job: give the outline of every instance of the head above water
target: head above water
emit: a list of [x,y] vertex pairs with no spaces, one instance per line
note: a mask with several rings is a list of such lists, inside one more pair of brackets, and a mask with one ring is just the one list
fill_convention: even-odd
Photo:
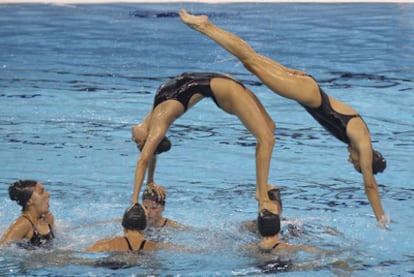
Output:
[[[382,173],[385,169],[387,164],[385,159],[379,151],[372,150],[372,170],[373,174],[377,174],[378,172]],[[359,153],[349,146],[348,148],[349,154],[350,152],[349,158],[349,162],[351,162],[357,172],[362,173],[360,163],[360,158]]]
[[147,200],[145,199],[151,200],[163,206],[165,206],[166,194],[165,189],[161,186],[154,184],[149,184],[144,191],[142,196],[142,200]]
[[9,186],[9,193],[10,199],[17,202],[23,209],[25,208],[27,203],[30,199],[32,195],[36,185],[39,182],[35,180],[19,180]]
[[157,147],[155,153],[157,155],[162,153],[165,152],[169,151],[171,148],[171,143],[169,139],[165,136],[161,141]]
[[280,223],[280,219],[279,215],[271,213],[271,212],[265,209],[260,211],[257,220],[257,226],[260,234],[264,237],[270,237],[278,234],[279,233],[281,228]]
[[372,162],[373,170],[373,174],[377,174],[378,172],[382,173],[385,170],[386,166],[386,161],[385,159],[379,151],[375,151],[374,149],[373,154],[373,164]]
[[126,210],[123,217],[122,224],[123,227],[128,230],[133,230],[142,231],[146,229],[147,223],[146,214],[144,209],[139,203],[135,203]]
[[[136,144],[139,150],[142,151],[145,145],[147,139],[148,133],[147,131],[143,126],[139,125],[134,125],[132,128],[132,139]],[[155,154],[161,154],[161,153],[169,151],[172,145],[168,137],[164,136],[164,137],[160,142],[157,147],[154,153]]]

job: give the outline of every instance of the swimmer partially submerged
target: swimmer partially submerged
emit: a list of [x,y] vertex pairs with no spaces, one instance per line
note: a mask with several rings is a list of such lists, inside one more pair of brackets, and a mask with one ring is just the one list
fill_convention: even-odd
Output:
[[164,188],[160,185],[153,183],[149,183],[143,193],[142,198],[142,204],[148,213],[148,227],[167,227],[178,228],[182,229],[187,227],[185,225],[171,219],[163,216],[163,213],[165,209],[167,194]]
[[27,247],[48,247],[55,237],[53,230],[54,228],[54,216],[49,210],[49,202],[50,196],[49,194],[41,183],[35,180],[19,180],[9,186],[9,193],[10,199],[17,202],[22,208],[22,214],[12,223],[3,236],[0,241],[0,244],[18,242],[21,246],[26,247],[22,242],[27,242]]
[[102,252],[125,251],[152,251],[164,249],[176,249],[177,247],[170,244],[152,241],[144,239],[144,231],[147,225],[147,212],[139,203],[135,203],[126,210],[122,219],[122,226],[124,230],[124,236],[104,239],[99,240],[85,250],[88,252]]

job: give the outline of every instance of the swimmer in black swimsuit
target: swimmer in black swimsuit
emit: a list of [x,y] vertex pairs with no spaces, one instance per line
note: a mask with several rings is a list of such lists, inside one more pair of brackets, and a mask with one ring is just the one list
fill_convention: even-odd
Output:
[[37,247],[45,247],[49,246],[51,241],[55,238],[53,231],[54,222],[54,218],[49,209],[49,201],[50,195],[44,188],[42,184],[37,181],[31,180],[26,180],[22,181],[18,181],[10,185],[9,190],[10,198],[18,203],[22,208],[22,213],[8,229],[1,239],[0,243],[19,242],[24,241],[28,243],[29,245]]
[[165,189],[161,186],[154,183],[150,183],[152,184],[147,184],[147,186],[143,193],[142,198],[142,204],[148,213],[148,227],[169,227],[178,228],[182,229],[187,227],[182,224],[171,219],[166,218],[162,215],[165,209],[166,199],[166,194]]
[[206,15],[194,16],[181,9],[180,14],[181,20],[190,27],[209,37],[233,55],[237,57],[249,71],[256,75],[266,86],[279,95],[296,101],[302,105],[321,125],[337,138],[348,144],[349,160],[357,171],[362,173],[366,193],[379,225],[384,228],[390,219],[385,215],[380,198],[377,183],[374,176],[377,172],[382,172],[386,166],[386,161],[379,152],[373,150],[370,133],[365,123],[359,115],[353,108],[322,92],[318,84],[311,76],[304,72],[287,68],[273,60],[257,53],[244,41],[239,37],[220,28],[209,21]]
[[27,215],[22,215],[32,224],[33,230],[33,235],[31,239],[29,241],[30,244],[34,246],[42,246],[46,245],[55,238],[52,228],[52,227],[49,222],[48,223],[46,219],[43,220],[48,224],[49,230],[50,231],[46,234],[42,234],[38,231],[36,226]]
[[178,249],[178,247],[166,243],[156,242],[144,239],[144,231],[147,225],[147,217],[145,209],[140,204],[136,203],[127,209],[124,214],[122,220],[122,225],[124,229],[124,236],[99,240],[85,250],[89,252],[103,252],[126,251],[137,251],[141,250],[146,251],[151,251],[163,249]]
[[[285,254],[292,253],[300,251],[304,251],[312,253],[327,253],[327,251],[310,245],[296,244],[281,242],[279,237],[281,228],[280,219],[279,215],[275,215],[265,210],[261,212],[257,218],[257,224],[258,230],[262,237],[260,242],[259,242],[258,246],[261,251],[274,253],[275,254]],[[281,203],[280,193],[273,189],[268,192],[274,194],[275,194],[278,204],[281,210]]]
[[[281,217],[283,210],[282,200],[279,188],[273,186],[269,186],[268,194],[270,201],[272,201],[279,206],[280,216],[279,220],[280,222],[281,230],[280,232],[284,239],[291,237],[297,237],[304,233],[304,230],[297,224],[301,222],[297,220],[290,220],[286,218]],[[257,220],[253,220],[249,221],[242,222],[242,231],[247,231],[252,233],[259,234],[259,231],[257,227]],[[286,228],[282,228],[283,224]]]
[[245,126],[255,137],[257,141],[256,148],[256,198],[259,202],[259,211],[265,209],[277,214],[279,212],[276,206],[270,202],[267,193],[269,169],[271,157],[275,140],[274,135],[275,125],[258,99],[251,91],[238,81],[227,75],[214,73],[184,73],[163,84],[158,90],[155,97],[153,108],[141,123],[132,128],[132,139],[142,151],[136,165],[134,189],[132,200],[133,204],[137,202],[146,171],[148,170],[148,183],[154,182],[153,173],[155,166],[153,153],[165,135],[170,125],[186,111],[203,98],[211,97],[218,107],[228,113],[236,115]]

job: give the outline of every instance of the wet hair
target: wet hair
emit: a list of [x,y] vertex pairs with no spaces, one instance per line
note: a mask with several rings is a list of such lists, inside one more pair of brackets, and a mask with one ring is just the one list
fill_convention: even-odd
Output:
[[171,147],[171,143],[169,139],[165,136],[158,145],[155,151],[155,154],[161,154],[161,153],[169,151]]
[[[150,200],[154,201],[159,204],[163,206],[165,206],[165,202],[166,196],[165,198],[161,198],[156,189],[149,187],[147,187],[144,191],[142,197],[143,200],[147,199]],[[165,191],[164,190],[161,186],[156,186],[165,193],[163,194],[166,195]]]
[[122,222],[122,226],[126,229],[131,230],[145,230],[147,223],[146,215],[144,209],[139,203],[135,203],[126,210],[124,214]]
[[23,210],[31,197],[33,193],[35,187],[38,182],[39,181],[33,180],[19,180],[9,186],[9,195],[11,200],[16,201],[18,205],[22,206]]
[[274,201],[278,201],[281,209],[283,209],[281,197],[280,193],[280,189],[278,188],[273,188],[268,191],[268,196],[270,200]]
[[257,226],[260,234],[264,237],[268,237],[273,236],[279,233],[281,228],[280,223],[280,218],[278,214],[274,214],[266,209],[262,209],[259,213],[257,220]]
[[382,173],[385,170],[386,166],[386,161],[385,159],[379,151],[375,151],[374,149],[373,153],[373,157],[372,166],[373,174],[377,174],[378,172]]

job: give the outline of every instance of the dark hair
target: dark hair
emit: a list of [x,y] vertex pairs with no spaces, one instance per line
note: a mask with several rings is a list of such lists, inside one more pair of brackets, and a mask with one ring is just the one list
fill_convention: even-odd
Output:
[[385,159],[379,151],[375,151],[374,149],[373,154],[373,160],[372,162],[373,174],[377,174],[378,172],[382,172],[381,173],[385,170],[386,166],[386,161]]
[[145,230],[147,223],[146,215],[144,209],[139,203],[135,203],[126,210],[124,214],[122,222],[122,226],[126,229],[131,230]]
[[169,151],[171,147],[171,143],[169,139],[165,136],[158,145],[155,151],[155,154],[161,154],[161,153]]
[[35,185],[39,182],[35,180],[19,180],[9,186],[9,193],[10,199],[17,202],[24,209],[27,203],[31,197],[33,193]]
[[260,211],[257,220],[257,226],[260,234],[264,237],[274,236],[275,235],[279,233],[281,228],[280,225],[280,218],[278,214],[275,214],[265,209]]

